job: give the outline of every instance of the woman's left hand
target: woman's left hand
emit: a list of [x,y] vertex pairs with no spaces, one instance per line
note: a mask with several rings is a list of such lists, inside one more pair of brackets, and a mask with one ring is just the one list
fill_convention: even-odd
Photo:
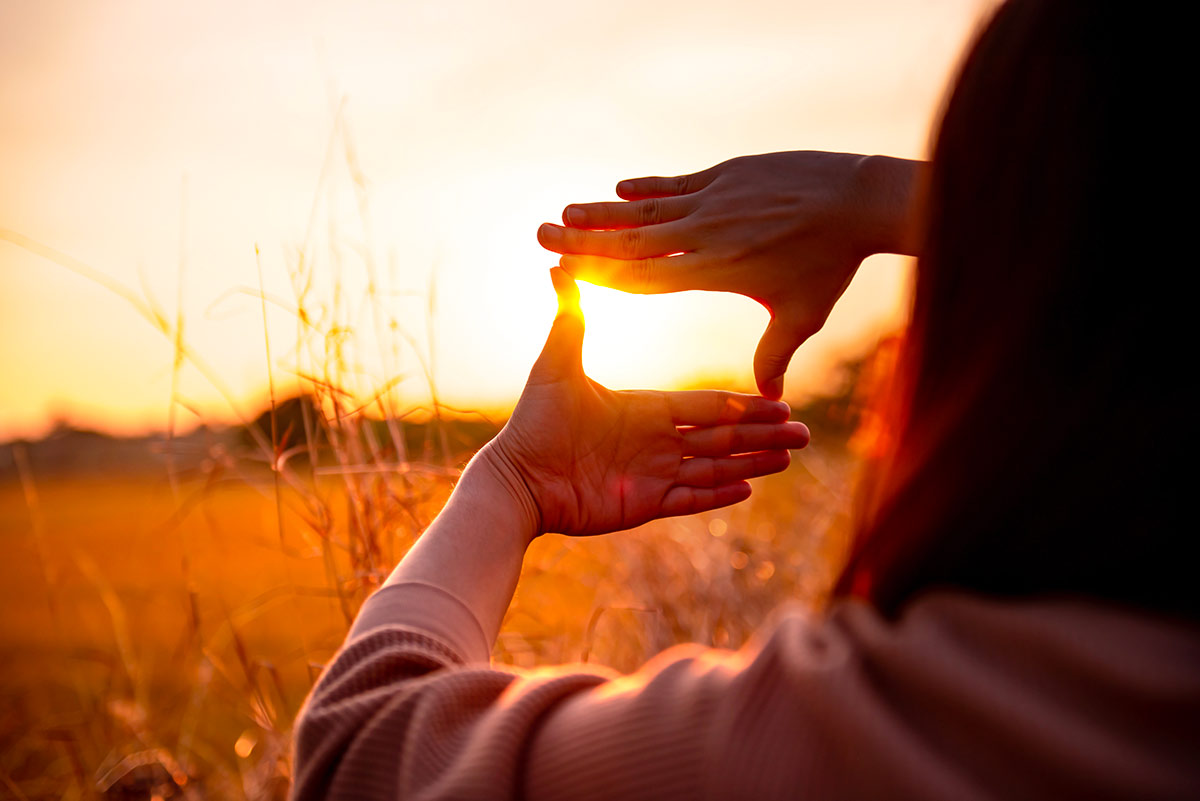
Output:
[[579,537],[632,528],[657,518],[695,513],[737,503],[752,494],[747,479],[785,470],[791,460],[788,450],[806,446],[810,436],[805,424],[788,421],[789,407],[780,401],[722,391],[611,391],[585,376],[581,356],[584,328],[575,281],[559,267],[550,271],[561,306],[547,341],[507,426],[480,454],[492,472],[529,514],[537,533],[555,532]]

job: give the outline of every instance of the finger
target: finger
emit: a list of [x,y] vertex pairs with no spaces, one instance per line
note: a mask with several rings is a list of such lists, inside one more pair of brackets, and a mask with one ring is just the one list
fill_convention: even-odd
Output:
[[774,450],[721,458],[695,457],[683,460],[676,478],[677,484],[695,487],[713,487],[785,471],[790,463],[790,453],[786,450]]
[[735,504],[747,499],[751,494],[750,484],[739,482],[711,488],[701,488],[686,486],[675,486],[664,496],[661,506],[663,516],[675,516],[693,514]]
[[686,195],[698,191],[708,185],[715,177],[715,171],[711,168],[700,172],[686,175],[667,177],[655,176],[624,180],[617,184],[616,189],[618,196],[626,200],[635,200]]
[[657,256],[641,259],[625,260],[596,256],[565,255],[560,258],[560,266],[575,278],[627,292],[641,294],[654,294],[705,288],[694,274],[704,260],[695,254],[685,253],[677,256]]
[[781,449],[798,449],[807,446],[810,439],[809,429],[802,423],[793,421],[782,423],[747,423],[682,430],[682,447],[684,456],[724,457],[729,455]]
[[692,390],[665,392],[673,423],[678,426],[712,426],[740,422],[776,423],[786,421],[790,413],[787,403],[756,396],[717,390]]
[[579,302],[579,290],[573,278],[558,266],[550,269],[550,276],[558,298],[558,312],[544,347],[531,372],[531,380],[550,381],[569,375],[582,372],[582,358],[581,354],[584,335],[584,321]]
[[687,197],[669,198],[650,198],[629,202],[606,202],[568,205],[564,210],[562,218],[565,225],[577,228],[606,230],[655,225],[680,219],[693,211],[696,206],[695,200]]
[[629,228],[613,231],[593,231],[562,227],[549,223],[542,224],[538,232],[538,242],[547,249],[562,254],[579,254],[629,260],[668,255],[689,248],[687,233],[682,224],[677,222],[642,228]]
[[779,316],[773,316],[757,347],[753,362],[756,382],[760,392],[767,398],[777,399],[782,397],[784,378],[787,368],[796,349],[815,331],[793,325],[781,320]]

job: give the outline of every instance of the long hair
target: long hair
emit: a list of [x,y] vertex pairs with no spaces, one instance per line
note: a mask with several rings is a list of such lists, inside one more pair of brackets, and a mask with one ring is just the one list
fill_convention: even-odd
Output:
[[1149,115],[1145,91],[1179,76],[1154,74],[1160,65],[1117,4],[1062,0],[1013,0],[998,9],[962,64],[936,135],[925,200],[925,237],[917,271],[912,317],[896,385],[885,409],[894,444],[868,482],[856,544],[839,590],[866,597],[890,614],[922,590],[947,585],[997,596],[1082,595],[1189,618],[1200,617],[1200,585],[1182,556],[1195,534],[1190,487],[1194,475],[1198,404],[1186,298],[1179,284],[1187,252],[1173,245],[1191,225],[1172,231],[1184,215],[1161,192],[1163,168],[1150,158],[1163,114]]

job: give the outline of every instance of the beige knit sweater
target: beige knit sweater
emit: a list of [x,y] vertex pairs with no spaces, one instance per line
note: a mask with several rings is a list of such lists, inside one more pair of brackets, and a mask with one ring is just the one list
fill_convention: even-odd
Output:
[[821,621],[795,609],[783,609],[752,644],[737,653],[687,646],[670,649],[629,677],[581,665],[526,671],[492,668],[483,629],[463,604],[434,586],[408,583],[384,588],[367,601],[343,648],[313,690],[297,723],[295,799],[906,799],[1200,799],[1200,630],[1083,601],[997,602],[949,592],[919,598],[895,624],[858,602],[841,602]]

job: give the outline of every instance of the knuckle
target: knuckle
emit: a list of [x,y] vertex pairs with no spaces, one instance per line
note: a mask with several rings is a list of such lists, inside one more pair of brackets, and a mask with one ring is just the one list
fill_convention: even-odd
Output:
[[787,362],[781,359],[774,358],[761,361],[756,367],[755,372],[756,378],[762,386],[769,386],[771,382],[781,380],[786,376],[787,368]]
[[637,258],[644,240],[644,235],[641,229],[637,228],[630,228],[620,231],[618,238],[618,255],[624,258]]
[[684,194],[688,192],[689,186],[689,176],[678,176],[670,179],[673,191],[677,194]]
[[654,292],[661,273],[659,258],[648,258],[631,262],[631,270],[635,291],[646,293]]
[[773,370],[777,370],[785,368],[790,360],[790,354],[774,353],[769,353],[763,357],[762,362],[764,367]]
[[650,286],[653,279],[654,270],[651,259],[630,262],[630,268],[631,282],[635,290],[646,290]]
[[662,205],[660,199],[648,199],[639,204],[637,211],[637,217],[639,225],[654,225],[661,221],[662,213]]

